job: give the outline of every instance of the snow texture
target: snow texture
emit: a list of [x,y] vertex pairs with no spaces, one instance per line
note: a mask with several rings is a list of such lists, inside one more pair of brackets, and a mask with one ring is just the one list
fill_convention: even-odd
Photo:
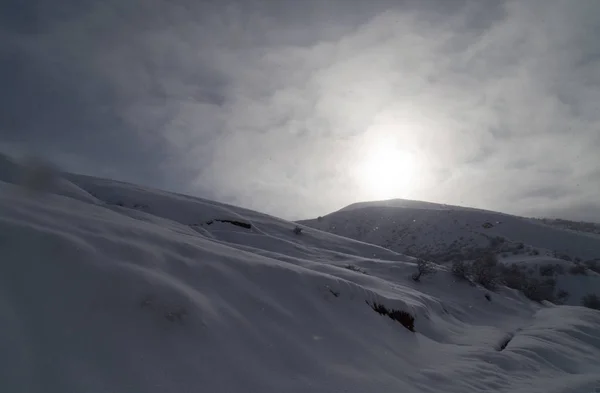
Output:
[[[204,200],[108,180],[54,172],[52,184],[35,180],[25,193],[21,174],[29,170],[3,157],[0,163],[0,311],[2,331],[0,338],[0,384],[2,392],[109,392],[116,393],[189,392],[316,393],[413,392],[500,392],[589,393],[600,386],[600,312],[579,307],[535,304],[513,290],[502,288],[488,300],[484,289],[457,281],[441,266],[438,273],[413,282],[414,260],[392,250],[304,227],[301,235],[293,234],[296,224],[248,210]],[[373,310],[367,302],[410,313],[415,319],[415,333]],[[250,229],[230,222],[250,224]]]
[[516,264],[522,267],[529,276],[539,278],[540,267],[547,265],[559,265],[563,267],[550,277],[556,279],[556,288],[570,293],[565,303],[580,306],[582,297],[590,293],[600,294],[600,274],[585,268],[585,275],[573,275],[570,271],[576,261],[584,262],[598,260],[600,256],[600,235],[567,229],[548,224],[543,221],[478,209],[408,200],[390,200],[388,201],[357,203],[318,219],[299,221],[303,225],[387,248],[396,252],[445,264],[457,260],[474,260],[488,253],[498,254],[499,261],[507,265]]

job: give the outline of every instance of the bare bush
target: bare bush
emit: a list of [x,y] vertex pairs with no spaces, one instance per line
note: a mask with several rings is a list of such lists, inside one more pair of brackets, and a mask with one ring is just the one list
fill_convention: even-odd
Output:
[[523,294],[528,298],[535,301],[539,301],[543,300],[539,297],[539,292],[538,288],[539,284],[539,281],[534,279],[528,279],[525,283],[522,289]]
[[595,294],[588,294],[582,298],[582,305],[585,307],[593,309],[600,310],[600,298]]
[[418,282],[422,276],[430,275],[435,273],[436,271],[435,265],[432,263],[423,259],[419,259],[417,262],[417,272],[414,273],[412,277],[413,280]]
[[545,300],[554,301],[555,297],[554,296],[556,281],[554,278],[549,278],[544,280],[540,280],[530,277],[515,265],[509,266],[500,269],[501,281],[508,287],[522,291],[525,296],[531,300],[539,302]]
[[513,264],[509,267],[504,267],[500,269],[502,281],[507,287],[519,290],[522,290],[527,282],[527,275],[515,264]]
[[467,280],[469,279],[469,266],[463,261],[454,261],[452,264],[451,271],[454,276],[460,279]]
[[387,307],[381,304],[375,302],[371,305],[367,300],[366,302],[369,306],[380,315],[385,315],[403,325],[407,329],[412,332],[415,332],[414,326],[415,318],[409,313],[405,311],[387,308]]
[[496,288],[497,282],[497,260],[494,254],[489,254],[473,262],[471,267],[471,271],[472,277],[475,282],[480,284],[486,288],[486,289],[493,290]]
[[573,275],[587,275],[587,270],[586,266],[579,264],[575,264],[569,268],[569,273]]
[[556,283],[555,279],[547,279],[542,281],[535,279],[528,279],[526,284],[523,289],[524,295],[531,300],[539,302],[544,301],[542,300],[554,301],[554,295]]
[[556,283],[557,283],[555,279],[554,278],[550,278],[541,281],[540,291],[541,297],[547,300],[551,301],[555,301]]
[[367,272],[363,269],[355,265],[354,265],[349,264],[343,267],[347,269],[348,270],[352,270],[350,271],[358,272],[363,274],[367,274]]
[[569,294],[567,291],[563,290],[559,290],[556,296],[557,300],[561,301],[559,302],[564,302],[568,299],[569,295]]
[[590,260],[585,262],[585,266],[590,270],[600,274],[600,265],[597,260]]
[[541,276],[553,276],[555,273],[555,265],[551,265],[549,264],[547,265],[543,265],[539,267],[539,272]]

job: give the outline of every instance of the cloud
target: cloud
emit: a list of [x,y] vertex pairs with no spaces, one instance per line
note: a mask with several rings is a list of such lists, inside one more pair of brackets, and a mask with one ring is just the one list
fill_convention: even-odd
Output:
[[356,168],[374,141],[388,140],[418,158],[417,180],[401,197],[469,205],[523,214],[562,212],[599,219],[596,199],[600,190],[599,125],[600,45],[593,37],[600,27],[600,6],[593,0],[584,0],[571,4],[556,0],[542,2],[416,1],[332,2],[196,1],[64,2],[64,8],[39,1],[4,14],[19,15],[20,24],[3,24],[0,61],[8,88],[0,96],[3,109],[0,140],[45,152],[69,168],[218,199],[290,218],[315,216],[372,196],[356,179]]

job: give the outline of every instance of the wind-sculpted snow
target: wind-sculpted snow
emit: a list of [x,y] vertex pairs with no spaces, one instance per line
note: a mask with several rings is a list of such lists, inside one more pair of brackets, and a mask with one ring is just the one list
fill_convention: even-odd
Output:
[[515,251],[520,243],[540,252],[552,251],[558,255],[566,255],[572,258],[589,259],[600,258],[600,235],[571,231],[544,224],[540,221],[489,211],[420,202],[399,200],[395,203],[382,204],[382,202],[356,204],[326,216],[319,220],[305,220],[300,222],[311,227],[359,240],[379,245],[401,252],[435,255],[472,248],[485,248],[491,245],[499,250]]
[[[4,179],[0,184],[0,313],[3,322],[0,340],[0,385],[2,392],[259,392],[263,393],[296,392],[528,392],[587,393],[600,386],[600,312],[577,307],[544,306],[530,302],[517,292],[504,288],[490,295],[485,289],[454,280],[444,268],[416,283],[410,277],[416,267],[412,258],[383,248],[307,228],[295,235],[293,223],[236,207],[102,179],[63,175],[61,181],[81,191],[70,195],[51,189],[33,194],[20,192],[21,184]],[[375,312],[369,305],[375,303],[414,315],[414,333],[397,321]],[[206,223],[211,220],[230,220],[251,224],[250,229],[227,222]],[[501,352],[497,346],[508,334],[512,338]]]
[[[299,221],[303,225],[383,247],[393,251],[443,264],[449,264],[455,261],[474,260],[491,253],[497,255],[499,261],[508,266],[515,264],[523,268],[527,275],[539,279],[539,272],[545,265],[560,266],[555,273],[541,279],[554,279],[556,283],[556,297],[562,290],[570,295],[560,301],[568,304],[580,305],[584,296],[593,292],[600,296],[600,236],[593,234],[564,229],[548,225],[541,221],[489,211],[423,202],[402,200],[357,203],[318,219]],[[585,274],[575,275],[571,272],[576,263],[581,264],[580,271]]]

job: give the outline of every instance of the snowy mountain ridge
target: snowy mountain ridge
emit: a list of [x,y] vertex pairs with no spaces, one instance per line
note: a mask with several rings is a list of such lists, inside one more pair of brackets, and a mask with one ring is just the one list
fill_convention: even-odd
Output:
[[588,393],[600,386],[600,312],[584,308],[531,302],[518,292],[504,287],[493,293],[457,280],[441,265],[436,273],[417,282],[409,278],[415,269],[414,259],[393,250],[306,227],[298,234],[294,232],[295,223],[229,205],[110,180],[55,172],[38,165],[25,166],[0,156],[0,308],[4,333],[0,338],[0,387],[7,392],[274,392],[511,392]]
[[[443,264],[465,260],[475,260],[487,254],[496,254],[501,262],[507,265],[517,264],[534,276],[538,275],[538,271],[556,270],[551,275],[556,282],[556,292],[565,291],[570,294],[569,304],[580,304],[587,290],[600,295],[600,236],[592,233],[577,231],[549,224],[544,221],[484,210],[408,200],[391,200],[354,204],[319,219],[298,221],[303,224],[314,228],[387,248],[393,251]],[[588,283],[583,286],[579,285],[583,281]],[[584,277],[572,277],[577,274]]]
[[[522,243],[531,247],[546,250],[575,259],[591,259],[600,258],[600,236],[590,233],[577,232],[546,224],[542,221],[497,212],[416,201],[397,200],[379,202],[354,204],[319,219],[301,220],[300,223],[319,229],[375,244],[410,255],[435,258],[437,254],[450,255],[457,249],[464,253],[477,248],[487,248],[493,243]],[[500,252],[507,251],[499,248]]]

